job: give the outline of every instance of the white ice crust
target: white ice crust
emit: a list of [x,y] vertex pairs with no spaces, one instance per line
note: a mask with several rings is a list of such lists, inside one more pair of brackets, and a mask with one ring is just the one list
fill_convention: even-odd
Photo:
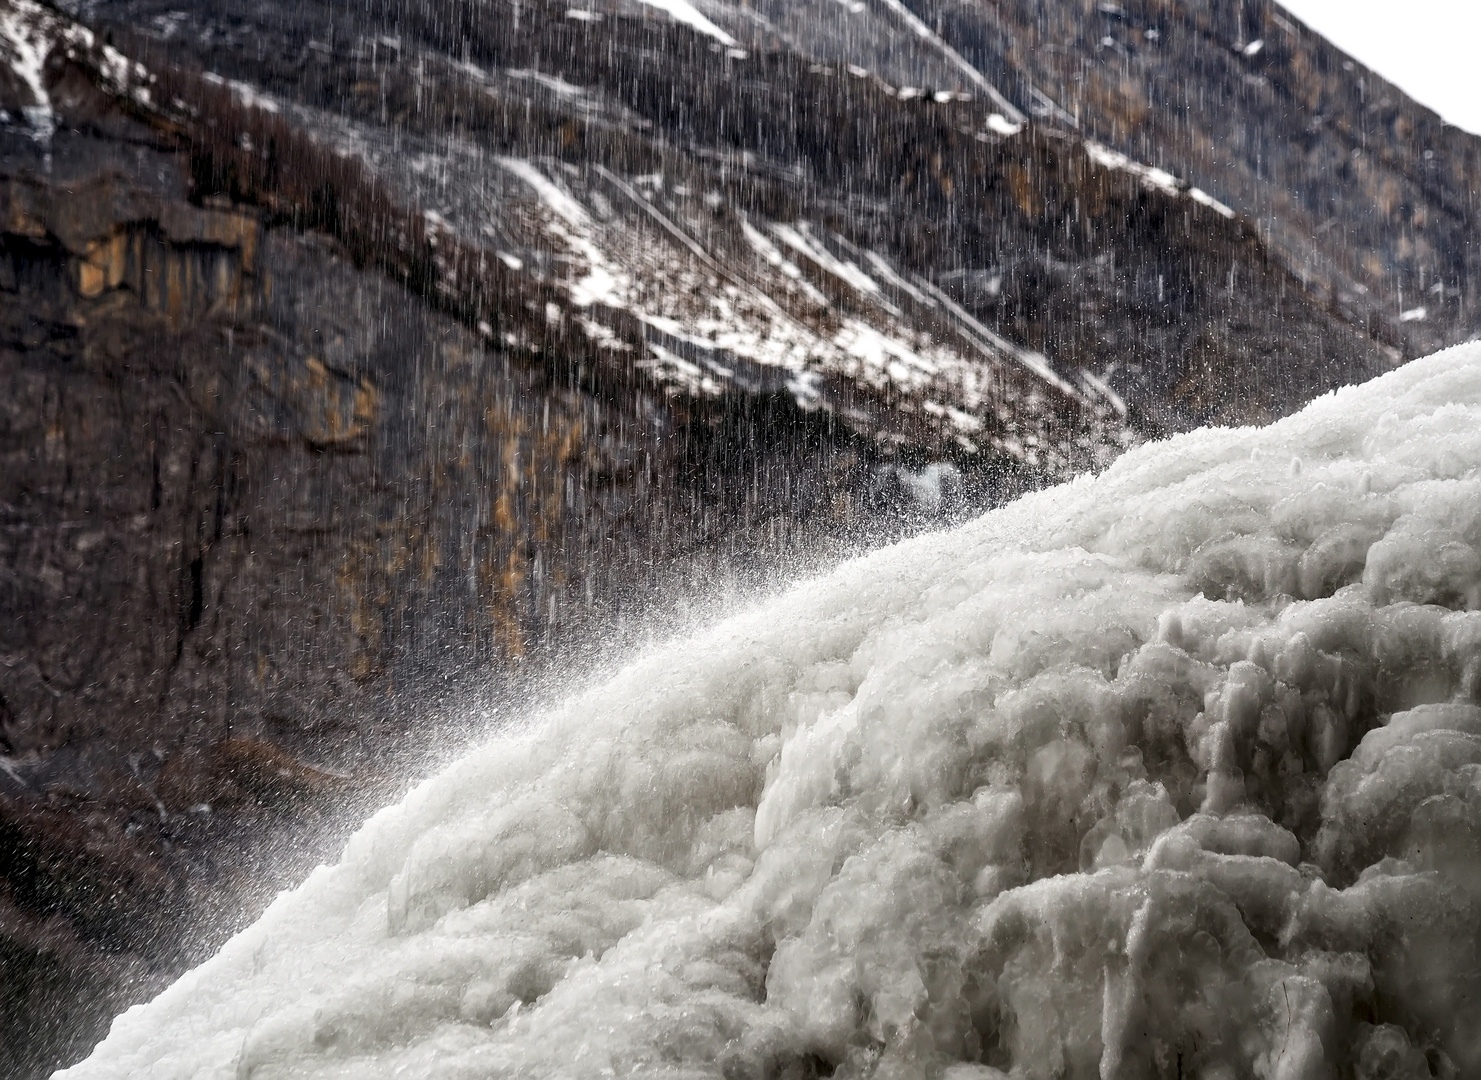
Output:
[[617,1077],[1172,1078],[1290,1080],[1481,1075],[1481,345],[1424,358],[1264,429],[1204,430],[1129,452],[1103,474],[1032,495],[959,528],[887,548],[682,640],[649,651],[612,678],[471,754],[365,824],[343,854],[154,1001],[122,1015],[93,1056],[62,1077],[178,1079]]

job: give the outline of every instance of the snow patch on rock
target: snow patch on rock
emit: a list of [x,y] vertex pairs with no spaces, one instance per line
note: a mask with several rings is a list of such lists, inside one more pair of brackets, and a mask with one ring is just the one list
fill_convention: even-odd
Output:
[[690,27],[719,41],[726,46],[736,46],[736,40],[704,15],[688,0],[639,0],[645,5],[664,11],[676,22]]

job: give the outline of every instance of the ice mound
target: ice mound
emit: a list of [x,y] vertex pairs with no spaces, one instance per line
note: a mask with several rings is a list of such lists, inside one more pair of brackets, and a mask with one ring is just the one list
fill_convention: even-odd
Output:
[[660,648],[516,734],[498,738],[367,823],[342,856],[152,1003],[129,1011],[72,1078],[699,1078],[1176,1078],[1290,1080],[1481,1077],[1481,345],[1425,358],[1265,429],[1205,430],[1129,453],[1104,474],[1031,496],[958,529],[885,549],[691,638]]

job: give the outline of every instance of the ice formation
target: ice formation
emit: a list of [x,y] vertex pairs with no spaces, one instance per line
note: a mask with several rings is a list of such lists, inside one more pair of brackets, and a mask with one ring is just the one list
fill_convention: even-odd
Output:
[[83,1078],[673,1077],[1172,1078],[1295,1080],[1481,1076],[1481,344],[1415,362],[1265,429],[1205,430],[1130,452],[1103,474],[1032,495],[960,528],[887,548],[640,659],[517,732],[503,734],[371,820],[329,866],[155,1000],[122,1016],[90,1059],[61,1076]]

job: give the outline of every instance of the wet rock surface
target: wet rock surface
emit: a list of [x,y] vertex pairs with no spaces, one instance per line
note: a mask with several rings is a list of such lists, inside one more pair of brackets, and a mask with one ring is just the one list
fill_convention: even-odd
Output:
[[457,724],[439,716],[472,685],[497,696],[660,597],[967,511],[1109,461],[1128,444],[1205,422],[1259,422],[1474,329],[1474,144],[1265,6],[1246,4],[1243,23],[1213,9],[1145,5],[1040,19],[1012,4],[915,10],[925,36],[887,5],[704,6],[709,33],[642,6],[338,3],[170,6],[129,1],[74,4],[73,16],[15,1],[0,48],[0,596],[0,1042],[16,1076],[41,1075],[87,1050],[113,1014],[204,954],[331,845],[356,813],[382,803]]

